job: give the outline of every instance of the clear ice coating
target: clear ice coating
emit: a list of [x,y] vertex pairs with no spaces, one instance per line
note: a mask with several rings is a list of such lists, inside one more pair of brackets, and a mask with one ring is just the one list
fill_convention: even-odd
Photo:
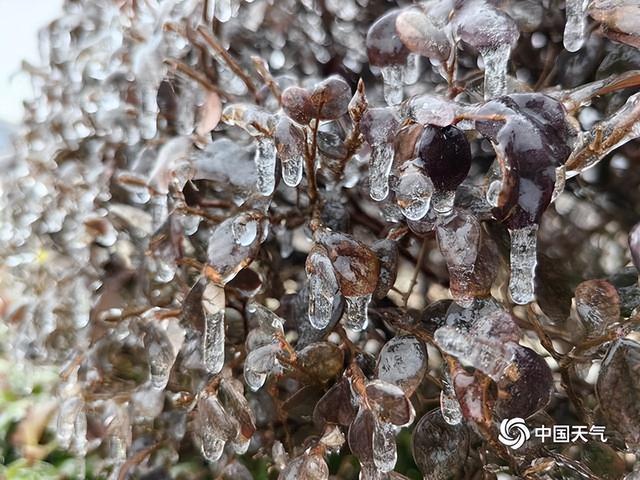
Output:
[[271,195],[275,188],[276,181],[275,177],[276,157],[277,153],[274,141],[271,137],[265,136],[258,136],[254,160],[257,172],[257,188],[259,193],[265,196]]
[[535,298],[535,271],[537,263],[537,238],[538,224],[534,224],[518,229],[510,230],[511,241],[510,258],[510,273],[509,290],[512,300],[517,304],[524,305],[532,302]]
[[388,196],[389,190],[389,177],[393,161],[394,150],[392,143],[383,143],[378,145],[372,145],[369,163],[370,195],[373,200],[378,201],[382,201]]
[[84,424],[84,438],[86,442],[86,417],[83,411],[84,403],[82,399],[78,396],[74,396],[66,399],[61,403],[57,419],[56,435],[58,442],[62,448],[67,449],[77,445],[81,433],[78,429],[82,430]]
[[255,241],[258,234],[259,226],[258,220],[254,219],[249,216],[239,216],[234,219],[231,227],[234,239],[240,246],[249,246]]
[[485,70],[484,79],[484,96],[485,100],[502,96],[507,94],[507,74],[508,62],[510,57],[511,47],[510,43],[502,43],[494,46],[484,46],[479,49],[483,60]]
[[586,36],[587,18],[587,11],[589,0],[566,0],[565,7],[566,20],[563,41],[564,47],[571,52],[577,52],[584,44]]
[[368,324],[368,306],[373,295],[369,294],[368,295],[356,296],[349,296],[345,297],[346,305],[346,317],[345,326],[350,329],[356,331],[361,331],[365,330]]
[[372,444],[374,464],[383,472],[389,472],[393,470],[397,461],[397,451],[394,426],[380,421],[375,421],[374,425],[373,440]]
[[309,255],[306,268],[309,284],[309,297],[308,314],[311,325],[315,328],[321,330],[325,328],[331,321],[335,296],[338,294],[339,286],[333,267],[329,258],[320,252],[313,251]]
[[455,357],[464,364],[468,364],[481,371],[496,381],[500,380],[512,363],[513,354],[510,350],[502,341],[478,337],[472,334],[450,326],[442,326],[434,333],[434,340],[443,351]]
[[225,322],[225,295],[223,287],[210,282],[205,287],[202,298],[202,303],[205,321],[203,339],[203,360],[206,370],[211,373],[219,373],[222,369],[224,362]]
[[405,72],[405,65],[391,64],[381,67],[381,71],[383,79],[383,93],[386,103],[391,106],[399,105],[403,99],[403,88]]

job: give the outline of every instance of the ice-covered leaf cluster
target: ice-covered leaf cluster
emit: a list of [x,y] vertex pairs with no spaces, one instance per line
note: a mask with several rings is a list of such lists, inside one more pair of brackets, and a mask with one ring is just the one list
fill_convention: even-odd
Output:
[[[57,446],[73,455],[77,477],[134,478],[251,478],[258,463],[283,480],[345,478],[401,480],[417,473],[408,456],[408,430],[414,463],[426,478],[471,478],[507,473],[528,478],[599,478],[603,454],[624,471],[637,458],[640,428],[637,405],[640,242],[637,139],[640,135],[640,9],[633,1],[429,0],[411,3],[364,0],[156,0],[111,2],[66,0],[63,15],[41,32],[42,65],[27,65],[36,96],[26,104],[26,116],[0,180],[0,307],[12,362],[61,367],[52,422]],[[537,425],[606,422],[616,435],[611,445],[594,442],[564,451],[554,444],[516,455],[497,441],[499,421],[517,416]],[[32,459],[49,448],[31,449],[16,440],[15,451]]]

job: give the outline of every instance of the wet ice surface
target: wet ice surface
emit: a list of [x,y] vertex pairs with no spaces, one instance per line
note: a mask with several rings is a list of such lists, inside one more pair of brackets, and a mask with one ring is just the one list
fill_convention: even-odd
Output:
[[224,362],[225,322],[225,299],[224,288],[213,283],[208,283],[204,290],[202,303],[204,314],[205,322],[203,338],[203,359],[205,367],[210,373],[218,373],[222,369]]
[[326,327],[331,321],[333,310],[334,300],[338,292],[338,283],[330,259],[321,251],[311,252],[307,260],[307,265],[306,269],[309,282],[309,299],[308,314],[311,325],[315,328],[320,330]]

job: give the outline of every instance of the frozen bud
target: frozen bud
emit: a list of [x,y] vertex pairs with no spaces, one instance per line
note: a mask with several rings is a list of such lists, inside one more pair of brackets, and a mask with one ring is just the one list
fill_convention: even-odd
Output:
[[424,163],[424,168],[431,179],[436,189],[442,191],[448,191],[455,190],[464,180],[469,172],[472,160],[470,146],[464,132],[453,126],[438,127],[431,125],[426,125],[420,139],[419,150],[420,157]]
[[381,17],[372,24],[367,33],[366,40],[367,53],[370,63],[375,66],[382,67],[389,65],[403,65],[406,61],[409,51],[401,40],[396,29],[396,22],[400,12],[399,10],[392,10]]
[[311,93],[309,100],[314,112],[314,117],[323,120],[331,120],[339,118],[347,113],[352,94],[349,84],[340,76],[334,75],[316,84]]
[[282,106],[285,112],[291,119],[300,124],[306,125],[310,122],[314,115],[314,109],[311,100],[311,95],[309,91],[304,88],[296,86],[290,86],[283,91],[281,98]]

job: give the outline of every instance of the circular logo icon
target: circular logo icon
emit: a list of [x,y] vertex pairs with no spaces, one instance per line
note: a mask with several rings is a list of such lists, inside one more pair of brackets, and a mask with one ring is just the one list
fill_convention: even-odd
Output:
[[520,448],[531,436],[531,434],[525,423],[524,419],[516,417],[512,419],[504,419],[500,425],[500,432],[498,438],[501,443],[515,450]]

